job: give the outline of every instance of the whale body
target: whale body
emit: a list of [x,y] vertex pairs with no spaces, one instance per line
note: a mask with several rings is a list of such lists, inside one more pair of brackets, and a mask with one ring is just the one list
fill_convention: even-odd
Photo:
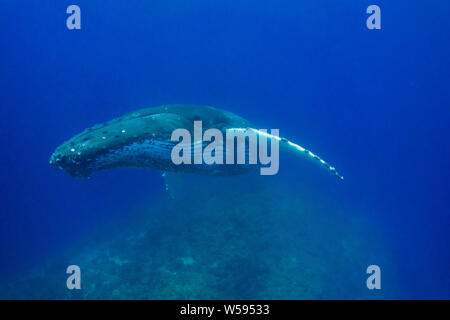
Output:
[[[172,104],[138,110],[104,123],[93,126],[76,135],[56,148],[49,161],[50,165],[67,172],[74,177],[79,178],[90,177],[94,172],[117,167],[131,167],[152,168],[158,170],[172,172],[183,172],[207,175],[235,175],[250,171],[254,166],[247,164],[222,165],[218,164],[174,164],[171,158],[172,149],[179,143],[171,140],[172,131],[183,127],[192,133],[194,129],[194,121],[202,121],[203,129],[215,128],[224,133],[227,129],[252,130],[258,134],[263,134],[244,118],[227,111],[208,106]],[[344,179],[332,166],[310,151],[284,138],[264,134],[265,138],[276,139],[282,147],[314,160],[339,178]]]

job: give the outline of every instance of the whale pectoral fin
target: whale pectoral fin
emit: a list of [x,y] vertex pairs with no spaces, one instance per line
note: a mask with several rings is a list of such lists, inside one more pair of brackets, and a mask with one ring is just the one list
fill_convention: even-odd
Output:
[[280,146],[284,149],[299,155],[302,155],[315,161],[321,166],[337,177],[341,180],[344,180],[344,177],[337,172],[336,169],[320,157],[309,150],[293,142],[292,142],[285,138],[270,134],[265,131],[260,130],[253,128],[232,128],[231,130],[241,131],[245,131],[250,130],[254,132],[258,135],[270,139],[274,139],[278,141]]
[[329,164],[324,160],[320,157],[309,150],[284,138],[281,139],[281,144],[283,145],[290,150],[303,155],[314,160],[331,173],[336,176],[341,180],[344,180],[344,177],[337,172],[335,168]]

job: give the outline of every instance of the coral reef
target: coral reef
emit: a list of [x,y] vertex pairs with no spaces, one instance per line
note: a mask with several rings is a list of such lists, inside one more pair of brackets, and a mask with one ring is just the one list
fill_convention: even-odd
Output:
[[[366,288],[365,268],[374,261],[389,264],[378,237],[370,234],[371,226],[357,217],[326,203],[314,201],[305,190],[293,189],[285,184],[261,184],[259,180],[249,176],[228,178],[168,177],[167,181],[169,190],[167,199],[161,199],[161,203],[145,210],[145,215],[137,216],[129,222],[117,222],[42,266],[34,275],[2,287],[1,295],[10,298],[85,299],[283,299],[382,298],[383,293],[374,293]],[[78,264],[82,271],[82,290],[68,290],[65,286],[65,267],[70,264]]]

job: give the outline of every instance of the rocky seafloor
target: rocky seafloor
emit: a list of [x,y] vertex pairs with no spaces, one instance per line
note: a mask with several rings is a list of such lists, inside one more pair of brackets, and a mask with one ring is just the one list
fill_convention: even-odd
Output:
[[[306,191],[295,190],[282,184],[263,186],[242,176],[238,179],[222,178],[209,181],[206,188],[202,182],[171,181],[168,197],[150,205],[129,221],[117,221],[31,271],[27,277],[1,285],[0,297],[4,298],[53,299],[343,299],[385,298],[392,294],[392,290],[375,292],[367,289],[365,269],[371,264],[389,265],[388,254],[372,225],[355,214],[349,214],[345,209],[311,197]],[[65,268],[71,264],[80,266],[82,274],[82,290],[67,290]],[[177,189],[187,185],[190,189],[181,196]]]

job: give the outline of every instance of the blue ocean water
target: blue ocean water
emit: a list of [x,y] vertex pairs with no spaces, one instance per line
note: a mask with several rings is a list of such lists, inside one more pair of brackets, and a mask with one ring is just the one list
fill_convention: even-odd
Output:
[[[144,297],[142,283],[169,289],[154,298],[273,298],[379,298],[380,294],[366,289],[366,266],[379,263],[382,271],[382,291],[386,298],[450,298],[449,186],[450,62],[449,26],[450,4],[446,1],[286,1],[208,1],[204,0],[100,1],[23,1],[3,0],[0,5],[0,133],[1,154],[0,283],[7,286],[18,281],[25,281],[11,290],[2,291],[1,297],[52,297],[54,282],[50,273],[66,278],[65,269],[43,268],[49,261],[65,260],[75,251],[90,261],[102,260],[109,245],[118,256],[129,249],[119,234],[141,233],[135,225],[124,231],[116,226],[130,220],[160,221],[161,227],[144,231],[147,245],[134,246],[134,258],[148,254],[159,266],[158,273],[144,276],[136,261],[114,263],[127,266],[127,277],[140,275],[141,282],[131,278],[110,280],[123,283],[141,283],[128,286],[126,297]],[[87,180],[77,180],[48,166],[49,156],[59,144],[86,128],[137,109],[169,103],[206,104],[231,111],[265,128],[280,128],[280,134],[308,147],[336,166],[346,179],[342,182],[313,167],[290,160],[280,164],[282,193],[270,191],[272,179],[258,179],[258,183],[270,189],[235,203],[224,197],[202,202],[205,210],[218,210],[216,223],[207,224],[208,216],[195,215],[200,204],[188,201],[170,208],[160,203],[167,196],[161,172],[139,169],[117,169],[99,173]],[[180,252],[188,238],[197,251],[219,238],[234,244],[212,269],[202,268],[205,257],[191,257],[192,253]],[[77,3],[82,13],[82,30],[66,29],[66,7]],[[382,30],[366,29],[366,8],[373,3],[381,7]],[[361,247],[350,249],[345,258],[333,243],[349,234]],[[116,288],[89,289],[86,298],[122,297]],[[240,210],[255,214],[240,223],[226,220]],[[255,241],[252,234],[263,240],[266,233],[278,256]],[[37,286],[25,279],[38,271],[45,274]],[[183,274],[184,280],[159,281],[163,274]],[[283,270],[288,280],[275,275],[271,283],[262,283],[275,270]],[[298,233],[294,222],[308,224],[308,232]],[[324,216],[343,222],[331,230]],[[225,277],[229,286],[219,283],[208,291],[209,283]],[[181,287],[181,282],[195,278],[197,287]],[[302,257],[306,246],[313,248],[320,242],[320,249]],[[174,256],[180,257],[180,265],[163,265]],[[344,217],[364,221],[349,227]],[[265,206],[254,207],[261,200],[274,210],[263,213]],[[98,271],[108,279],[113,272],[106,267]],[[190,222],[197,237],[183,231]],[[298,259],[304,259],[301,270],[293,267]],[[326,291],[339,281],[340,291]],[[305,287],[301,280],[306,273],[310,285]],[[373,231],[376,241],[364,238]],[[248,256],[261,264],[250,265]],[[105,240],[119,238],[120,245]],[[270,233],[288,235],[278,239]],[[376,258],[365,260],[364,253]],[[213,227],[223,222],[224,229]],[[293,287],[286,285],[296,278]]]

